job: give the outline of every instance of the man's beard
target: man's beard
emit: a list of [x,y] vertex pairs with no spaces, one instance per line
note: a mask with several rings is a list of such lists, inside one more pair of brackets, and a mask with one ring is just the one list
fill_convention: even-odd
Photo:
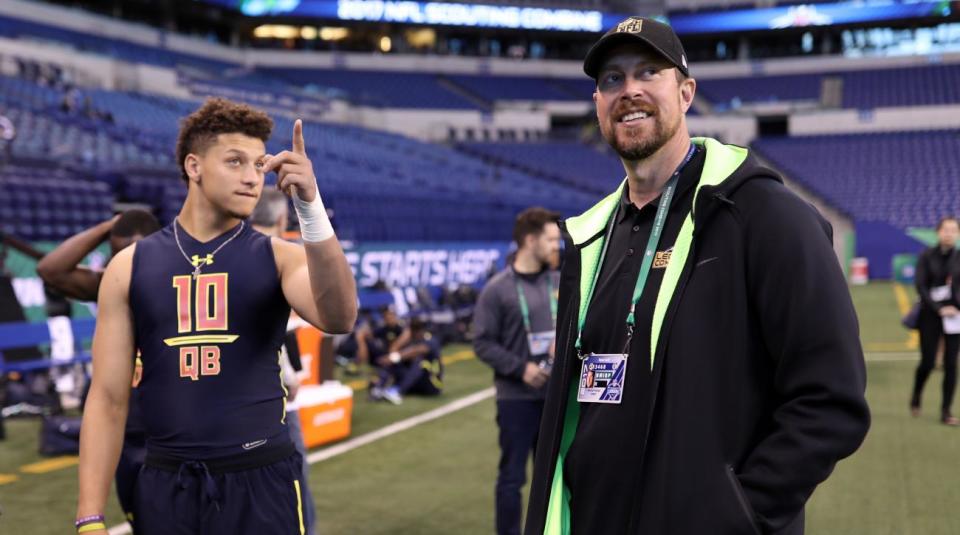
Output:
[[558,258],[558,253],[551,252],[547,253],[539,253],[535,255],[536,259],[540,265],[540,270],[551,269],[555,262]]
[[625,160],[632,161],[639,161],[647,159],[661,149],[677,132],[680,125],[678,121],[670,125],[665,124],[660,114],[654,114],[652,118],[654,122],[652,135],[642,140],[632,136],[623,144],[617,134],[616,122],[604,136],[609,145]]

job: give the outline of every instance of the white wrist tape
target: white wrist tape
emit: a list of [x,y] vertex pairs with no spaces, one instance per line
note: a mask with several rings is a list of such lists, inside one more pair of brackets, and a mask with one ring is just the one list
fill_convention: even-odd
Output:
[[302,238],[304,242],[319,242],[324,241],[334,236],[334,231],[318,191],[312,202],[303,201],[294,191],[293,200],[294,206],[298,216]]

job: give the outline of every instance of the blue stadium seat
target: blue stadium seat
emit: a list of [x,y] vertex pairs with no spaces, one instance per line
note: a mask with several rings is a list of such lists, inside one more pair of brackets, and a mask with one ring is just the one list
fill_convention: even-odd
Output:
[[885,222],[899,228],[933,226],[942,215],[960,213],[960,182],[957,178],[957,171],[960,167],[960,131],[932,131],[924,132],[820,136],[785,138],[763,138],[755,141],[753,147],[794,179],[836,207],[860,221],[874,221]]

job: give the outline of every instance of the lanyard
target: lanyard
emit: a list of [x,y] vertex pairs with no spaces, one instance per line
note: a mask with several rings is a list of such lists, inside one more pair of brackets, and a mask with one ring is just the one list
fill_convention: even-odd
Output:
[[[626,319],[627,337],[623,352],[627,355],[635,325],[635,315],[634,311],[642,295],[662,233],[675,189],[681,172],[692,158],[695,152],[695,145],[691,144],[686,156],[668,181],[661,195],[653,226],[647,243]],[[615,224],[620,209],[619,204],[611,219],[606,233],[604,247],[587,295],[588,307],[582,307],[578,320],[578,327],[577,338],[575,346],[582,360],[582,333],[586,321],[586,317],[607,251]]]
[[[528,304],[520,281],[518,278],[516,285],[520,307],[525,329],[528,334],[532,334],[532,331]],[[551,279],[551,275],[548,270],[546,274],[546,280],[547,290],[549,298],[552,323],[555,329],[557,316],[557,300],[553,292]]]

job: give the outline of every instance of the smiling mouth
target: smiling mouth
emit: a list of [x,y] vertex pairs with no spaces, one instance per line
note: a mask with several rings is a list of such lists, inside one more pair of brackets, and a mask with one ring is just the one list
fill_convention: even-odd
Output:
[[651,117],[651,115],[649,112],[639,111],[622,116],[618,121],[619,123],[623,123],[627,124],[636,123],[644,119]]

